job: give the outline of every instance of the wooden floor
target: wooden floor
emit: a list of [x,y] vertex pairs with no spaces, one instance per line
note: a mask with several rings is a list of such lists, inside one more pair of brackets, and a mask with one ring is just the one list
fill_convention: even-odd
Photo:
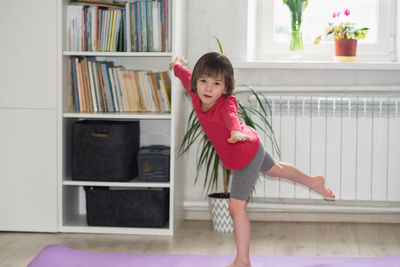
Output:
[[[110,235],[106,234],[67,234],[0,232],[0,262],[2,267],[17,267],[26,266],[45,245],[52,244],[62,244],[75,249],[88,251],[103,252],[165,254],[204,254],[233,255],[235,251],[234,235],[217,233],[213,231],[209,221],[185,221],[173,236]],[[400,254],[400,224],[372,224],[350,223],[292,223],[270,222],[252,222],[252,232],[251,255],[316,256],[378,257],[394,254]]]

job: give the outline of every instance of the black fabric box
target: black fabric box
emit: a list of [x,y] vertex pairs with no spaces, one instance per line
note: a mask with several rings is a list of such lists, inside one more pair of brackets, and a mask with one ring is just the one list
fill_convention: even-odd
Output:
[[169,218],[169,189],[164,188],[154,189],[111,188],[105,187],[85,187],[86,197],[87,221],[88,225],[93,226],[137,227],[161,227],[165,226]]
[[170,149],[168,146],[158,145],[149,146],[143,147],[139,150],[138,154],[139,180],[143,181],[156,182],[168,182],[170,177]]
[[133,179],[138,175],[137,160],[137,154],[140,144],[140,130],[138,121],[100,121],[84,120],[76,123],[73,128],[72,153],[72,180],[125,182]]

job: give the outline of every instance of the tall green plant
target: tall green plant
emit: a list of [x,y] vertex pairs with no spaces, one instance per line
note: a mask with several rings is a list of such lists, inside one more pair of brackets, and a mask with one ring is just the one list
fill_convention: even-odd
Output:
[[[230,181],[231,171],[222,164],[219,157],[207,136],[205,135],[195,112],[191,111],[187,125],[187,129],[180,147],[180,153],[181,155],[188,151],[193,144],[200,139],[197,166],[197,172],[195,180],[195,184],[198,181],[200,170],[204,168],[206,172],[204,178],[203,190],[207,192],[218,187],[219,175],[222,166],[222,177],[224,192],[224,196],[228,196],[228,186]],[[248,87],[249,91],[241,92],[241,94],[249,94],[249,96],[253,96],[259,107],[260,108],[254,107],[254,103],[242,103],[238,98],[238,114],[240,119],[247,125],[257,130],[265,131],[271,143],[274,150],[280,158],[280,150],[277,143],[271,123],[272,113],[271,107],[268,101],[263,95],[259,94],[252,88]],[[222,55],[223,52],[219,39],[215,37]],[[261,123],[259,123],[255,120],[253,120],[253,116],[258,119]]]

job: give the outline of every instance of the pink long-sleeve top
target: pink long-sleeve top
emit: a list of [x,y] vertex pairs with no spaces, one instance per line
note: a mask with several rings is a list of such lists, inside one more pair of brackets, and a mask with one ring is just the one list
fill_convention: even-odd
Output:
[[[238,112],[238,106],[237,99],[233,96],[227,96],[222,95],[212,107],[206,111],[202,111],[202,103],[196,92],[190,91],[192,73],[181,65],[176,64],[174,68],[174,73],[181,81],[184,87],[191,97],[194,109],[198,117],[200,123],[205,133],[208,137],[215,149],[221,161],[227,169],[236,170],[246,167],[254,157],[259,149],[260,141],[258,135],[254,129],[239,121]],[[243,134],[249,136],[251,140],[232,144],[227,141],[230,138],[232,130],[241,130]]]

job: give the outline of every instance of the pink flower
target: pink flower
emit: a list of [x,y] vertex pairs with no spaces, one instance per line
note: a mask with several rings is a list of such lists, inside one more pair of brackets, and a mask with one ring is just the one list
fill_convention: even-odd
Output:
[[329,22],[328,25],[331,26],[334,24],[331,22]]
[[336,13],[334,12],[332,16],[334,18],[336,18]]
[[345,15],[348,16],[350,15],[350,10],[348,9],[347,8],[344,12]]
[[336,16],[339,17],[340,16],[340,12],[337,12]]

